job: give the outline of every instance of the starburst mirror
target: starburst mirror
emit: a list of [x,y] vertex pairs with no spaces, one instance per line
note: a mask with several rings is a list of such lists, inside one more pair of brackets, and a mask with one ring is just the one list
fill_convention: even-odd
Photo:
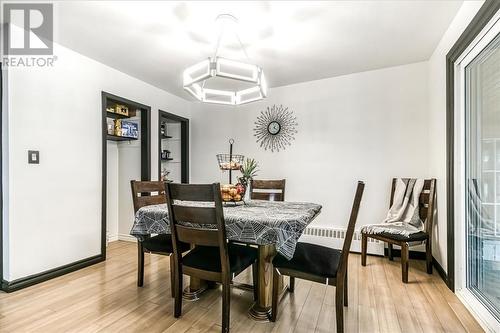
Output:
[[256,142],[260,144],[261,147],[272,152],[283,150],[288,146],[290,146],[295,137],[294,137],[297,132],[296,128],[298,124],[292,111],[282,105],[269,107],[260,114],[255,122],[254,135],[256,138]]

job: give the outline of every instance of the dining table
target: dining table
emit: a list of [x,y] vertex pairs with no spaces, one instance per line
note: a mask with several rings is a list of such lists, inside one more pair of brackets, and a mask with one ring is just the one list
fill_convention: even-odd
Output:
[[[322,206],[318,204],[305,202],[272,201],[258,200],[250,200],[245,202],[231,203],[224,203],[223,207],[226,235],[229,241],[238,242],[258,247],[258,285],[252,287],[257,288],[257,300],[248,312],[253,319],[260,321],[268,321],[271,309],[272,295],[272,261],[277,252],[290,260],[293,256],[297,242],[307,226],[320,214]],[[167,203],[142,207],[137,211],[130,234],[141,241],[154,234],[171,234]],[[206,282],[191,277],[189,286],[184,292],[184,298],[193,300],[197,298],[206,288]],[[285,289],[283,282],[281,280],[281,288]]]

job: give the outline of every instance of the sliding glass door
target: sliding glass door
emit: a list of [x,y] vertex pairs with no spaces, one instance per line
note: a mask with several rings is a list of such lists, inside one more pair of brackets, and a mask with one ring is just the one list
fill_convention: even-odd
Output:
[[473,54],[468,63],[464,64],[462,74],[463,91],[464,126],[465,170],[464,193],[465,201],[465,236],[464,248],[465,257],[465,287],[497,321],[500,320],[500,35],[490,36],[490,41],[482,45]]

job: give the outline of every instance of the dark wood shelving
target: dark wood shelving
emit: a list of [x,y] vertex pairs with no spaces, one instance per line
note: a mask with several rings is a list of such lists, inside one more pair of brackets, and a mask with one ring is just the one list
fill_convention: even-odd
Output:
[[116,141],[131,141],[138,140],[138,138],[129,137],[119,136],[112,135],[108,134],[107,136],[107,140]]
[[[189,119],[170,113],[160,110],[159,109],[158,128],[158,154],[160,158],[158,160],[158,177],[161,178],[163,168],[170,170],[170,168],[175,166],[176,170],[179,163],[180,165],[180,182],[185,183],[189,183]],[[176,145],[180,144],[180,156],[175,156],[175,159],[171,157],[167,159],[161,159],[162,149],[162,144],[172,143]],[[168,134],[174,134],[167,132],[167,123],[171,123],[180,124],[180,135],[175,133],[175,137]],[[168,139],[170,141],[162,141]]]
[[119,119],[126,119],[131,118],[130,115],[123,115],[107,111],[106,110],[107,116],[108,118]]

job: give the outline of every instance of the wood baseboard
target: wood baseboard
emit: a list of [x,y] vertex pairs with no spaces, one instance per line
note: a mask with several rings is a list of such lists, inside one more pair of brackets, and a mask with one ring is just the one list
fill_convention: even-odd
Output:
[[443,268],[435,258],[433,256],[433,266],[436,270],[447,286],[450,287],[447,273],[445,271]]
[[9,293],[46,281],[53,278],[58,277],[91,265],[104,261],[104,256],[98,255],[84,259],[65,265],[52,269],[26,277],[11,281],[2,280],[1,286],[1,290]]

